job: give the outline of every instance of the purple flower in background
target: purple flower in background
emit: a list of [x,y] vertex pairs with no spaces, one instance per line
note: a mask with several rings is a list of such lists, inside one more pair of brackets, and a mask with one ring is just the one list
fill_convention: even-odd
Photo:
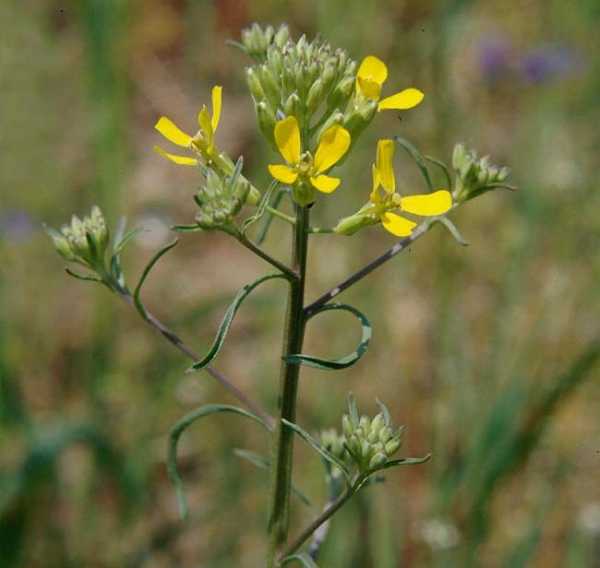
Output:
[[480,71],[485,81],[492,84],[504,78],[510,71],[510,65],[512,49],[510,43],[506,38],[499,37],[486,39],[481,42],[479,46],[479,65]]
[[572,49],[565,46],[549,44],[532,49],[521,58],[519,67],[526,81],[535,84],[546,82],[555,79],[559,79],[574,75],[582,70],[583,66],[583,61],[580,55]]
[[0,238],[4,238],[13,242],[22,242],[29,238],[33,231],[33,223],[29,214],[22,210],[15,210],[6,210],[0,214]]

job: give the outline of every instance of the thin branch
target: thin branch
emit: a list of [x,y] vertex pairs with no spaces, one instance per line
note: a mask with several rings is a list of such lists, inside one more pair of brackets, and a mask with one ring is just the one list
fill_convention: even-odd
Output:
[[436,218],[431,218],[420,224],[409,237],[404,238],[399,241],[386,252],[356,272],[306,307],[304,310],[305,317],[309,317],[316,309],[329,302],[343,291],[356,283],[380,266],[407,248],[430,229]]
[[286,276],[290,280],[298,280],[298,274],[290,268],[281,262],[271,256],[243,235],[235,235],[239,242],[258,256],[276,268]]
[[[273,418],[228,379],[219,371],[210,365],[204,368],[210,376],[214,378],[240,402],[251,411],[259,416],[271,426],[274,422]],[[159,320],[150,312],[145,310],[146,318],[144,318],[147,323],[156,330],[172,344],[193,361],[197,361],[202,357],[196,353],[174,332]],[[131,294],[128,290],[122,289],[118,291],[119,296],[130,306],[135,307],[133,298]]]
[[283,220],[292,225],[296,225],[296,220],[295,218],[284,213],[273,207],[266,205],[266,209],[270,214],[279,218]]
[[350,487],[346,487],[344,491],[337,499],[324,509],[322,513],[309,525],[301,533],[286,549],[282,554],[281,559],[289,556],[298,550],[310,537],[314,533],[336,513],[355,493],[354,486]]

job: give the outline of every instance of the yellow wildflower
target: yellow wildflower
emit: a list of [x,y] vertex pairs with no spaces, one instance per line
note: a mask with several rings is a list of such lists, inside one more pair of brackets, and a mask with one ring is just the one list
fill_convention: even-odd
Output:
[[406,218],[390,211],[397,210],[420,216],[435,216],[445,214],[452,206],[452,197],[448,190],[439,190],[432,193],[402,197],[395,191],[396,185],[393,167],[393,160],[395,149],[394,141],[390,139],[383,139],[378,142],[377,148],[376,161],[372,168],[373,185],[369,203],[364,212],[377,216],[386,230],[396,236],[402,237],[409,236],[417,224]]
[[340,125],[333,125],[322,134],[314,157],[308,152],[302,153],[300,131],[297,119],[293,115],[275,123],[274,136],[277,147],[288,165],[268,165],[269,171],[275,179],[285,184],[290,185],[299,181],[309,181],[311,185],[319,191],[325,193],[331,193],[339,186],[341,179],[323,174],[340,160],[348,150],[351,141],[349,132]]
[[[174,144],[184,148],[188,148],[198,153],[206,159],[212,159],[215,155],[214,137],[220,120],[222,101],[222,86],[215,86],[212,90],[212,117],[204,104],[198,115],[198,121],[199,129],[195,136],[191,136],[179,129],[171,120],[164,116],[159,119],[155,127],[164,137]],[[197,165],[198,161],[196,158],[168,153],[158,146],[154,146],[154,150],[166,158],[179,165]]]
[[358,70],[356,80],[356,88],[365,98],[379,102],[378,107],[378,111],[389,109],[406,110],[416,106],[424,99],[424,94],[419,90],[415,88],[407,88],[395,94],[380,100],[382,87],[386,80],[388,75],[387,67],[384,62],[374,56],[368,56],[363,59]]

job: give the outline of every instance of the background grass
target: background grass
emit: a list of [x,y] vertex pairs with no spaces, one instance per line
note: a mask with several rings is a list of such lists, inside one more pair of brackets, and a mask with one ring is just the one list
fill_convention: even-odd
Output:
[[[492,566],[594,567],[600,556],[600,440],[598,365],[600,194],[598,190],[600,10],[596,0],[406,1],[332,0],[327,2],[158,0],[6,0],[0,3],[0,308],[0,564],[4,567],[261,566],[267,475],[234,455],[233,447],[266,452],[265,436],[234,418],[215,417],[186,433],[181,443],[181,465],[193,514],[187,525],[178,522],[175,495],[165,475],[166,432],[179,417],[199,403],[232,401],[207,375],[183,375],[188,363],[104,290],[68,279],[40,226],[57,225],[98,203],[114,223],[121,214],[145,229],[125,257],[131,282],[154,252],[169,239],[168,225],[192,221],[197,173],[173,166],[150,151],[159,138],[152,125],[164,113],[189,130],[213,83],[224,84],[224,113],[218,141],[233,157],[243,153],[248,173],[260,188],[268,181],[266,165],[273,154],[257,135],[252,107],[243,82],[244,56],[223,43],[251,22],[289,23],[294,34],[321,34],[359,60],[371,52],[389,62],[389,89],[417,86],[426,92],[425,103],[398,119],[380,114],[341,171],[344,188],[318,206],[317,222],[328,226],[361,204],[368,190],[375,139],[400,133],[426,152],[448,161],[454,142],[462,141],[512,168],[520,192],[485,195],[452,216],[471,246],[461,249],[438,228],[343,297],[370,316],[375,334],[370,352],[352,369],[338,373],[303,370],[299,419],[311,431],[338,424],[348,389],[354,391],[363,409],[375,412],[375,396],[387,402],[397,422],[407,425],[405,455],[435,454],[429,464],[389,474],[385,485],[373,487],[335,520],[320,563],[327,567]],[[223,235],[190,235],[156,268],[145,289],[146,303],[201,351],[209,344],[226,304],[239,287],[265,272],[266,266]],[[216,366],[269,407],[275,406],[283,289],[273,282],[241,309]],[[375,228],[351,239],[314,236],[307,297],[313,298],[389,246],[391,238]],[[343,355],[358,337],[345,314],[324,314],[309,324],[306,352]],[[296,480],[317,506],[327,497],[318,459],[298,443]],[[415,166],[402,156],[396,167],[406,192],[422,191]],[[274,253],[284,255],[286,228],[276,223],[267,245]],[[296,527],[315,513],[296,503]]]

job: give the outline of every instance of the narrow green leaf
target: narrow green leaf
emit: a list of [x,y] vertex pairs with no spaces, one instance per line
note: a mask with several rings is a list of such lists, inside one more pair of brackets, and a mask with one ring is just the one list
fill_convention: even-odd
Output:
[[[269,470],[271,461],[267,458],[249,450],[239,449],[235,448],[233,452],[236,456],[246,460],[260,469]],[[293,484],[292,485],[292,493],[305,505],[310,507],[313,505],[306,495]]]
[[404,148],[416,163],[422,175],[426,182],[430,192],[434,192],[434,187],[424,158],[420,151],[410,142],[402,137],[397,136],[393,139],[403,148]]
[[432,157],[427,155],[423,155],[424,159],[429,162],[435,165],[442,170],[443,173],[446,180],[446,189],[451,192],[453,188],[453,184],[451,175],[447,165],[443,162]]
[[431,459],[431,454],[427,454],[426,456],[419,458],[401,458],[393,460],[390,460],[385,464],[376,470],[388,469],[399,466],[408,465],[416,465],[424,463]]
[[232,413],[240,415],[255,421],[263,426],[267,431],[271,430],[268,424],[260,417],[244,409],[230,405],[218,404],[209,404],[201,407],[187,414],[174,425],[170,431],[167,464],[167,469],[169,477],[175,488],[181,517],[185,519],[188,514],[188,509],[183,487],[183,483],[177,467],[177,450],[180,437],[184,431],[198,419],[214,414],[221,413]]
[[376,399],[376,401],[379,407],[384,418],[384,421],[386,426],[390,426],[391,422],[391,418],[390,413],[388,409],[384,403],[378,399]]
[[143,304],[140,298],[141,290],[144,283],[151,270],[161,257],[177,245],[178,241],[177,239],[172,242],[161,249],[157,252],[144,269],[133,295],[134,303],[137,310],[144,319],[148,319],[147,313]]
[[260,469],[269,469],[270,465],[270,460],[261,455],[251,451],[237,448],[234,448],[233,452],[236,456],[241,458],[251,463]]
[[254,214],[243,221],[241,228],[242,235],[245,235],[250,226],[257,222],[263,216],[270,201],[272,195],[279,185],[277,181],[273,181],[269,186],[267,190],[263,196]]
[[[273,220],[275,215],[267,211],[267,214],[263,218],[260,229],[259,229],[256,240],[256,244],[260,246],[265,240],[267,236]],[[288,194],[288,190],[285,187],[277,186],[278,190],[271,206],[274,209],[278,209],[281,202],[284,197]]]
[[203,229],[199,226],[196,224],[191,224],[187,225],[175,225],[170,227],[171,230],[176,232],[185,233],[202,231]]
[[352,392],[349,392],[347,396],[347,400],[350,419],[355,426],[358,426],[360,418],[355,398]]
[[291,562],[296,561],[306,568],[319,568],[313,559],[306,553],[302,553],[300,554],[296,554],[289,556],[285,558],[281,561],[281,567]]
[[219,327],[216,337],[211,347],[207,353],[203,358],[192,365],[190,371],[200,370],[211,362],[215,358],[222,346],[236,313],[246,297],[258,286],[266,281],[279,278],[286,278],[284,274],[278,273],[264,276],[245,286],[239,291],[228,308]]
[[116,238],[113,251],[113,256],[117,256],[120,255],[124,248],[128,243],[130,241],[141,232],[145,230],[143,228],[137,227],[138,228],[133,228],[123,235],[117,242]]
[[345,304],[325,304],[311,313],[310,318],[323,311],[336,310],[348,311],[357,317],[361,324],[362,328],[361,341],[355,350],[351,353],[338,359],[329,360],[309,355],[299,354],[292,354],[283,358],[289,363],[301,364],[323,370],[337,370],[347,368],[356,363],[364,354],[367,351],[372,334],[372,329],[370,323],[364,314],[355,308]]
[[455,240],[462,246],[468,246],[469,244],[463,237],[458,229],[452,221],[445,217],[441,217],[434,219],[432,224],[439,223],[445,227],[450,233]]
[[282,422],[287,426],[293,430],[318,453],[326,460],[340,469],[348,482],[350,481],[350,473],[343,462],[336,457],[327,450],[315,439],[306,431],[296,424],[282,418]]
[[104,282],[99,278],[94,276],[88,275],[83,275],[78,273],[74,271],[68,267],[65,267],[65,272],[69,275],[77,279],[84,281],[88,281],[103,284]]

